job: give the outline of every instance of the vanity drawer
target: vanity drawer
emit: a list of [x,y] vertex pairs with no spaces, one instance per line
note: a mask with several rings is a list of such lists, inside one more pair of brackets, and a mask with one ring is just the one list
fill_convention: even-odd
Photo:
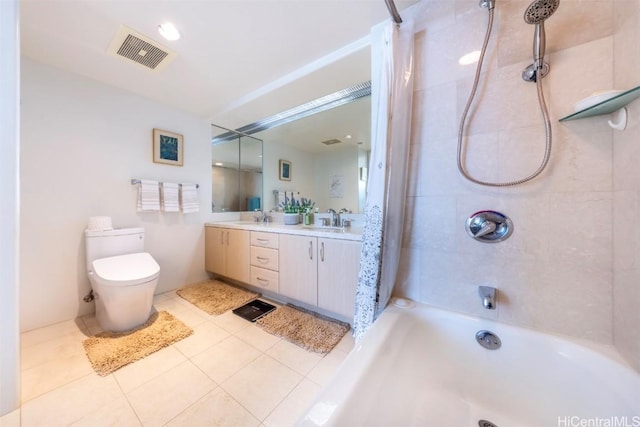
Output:
[[252,246],[256,246],[277,249],[279,246],[278,241],[279,241],[277,233],[259,232],[255,231],[251,231],[250,243]]
[[274,292],[278,292],[279,288],[278,284],[279,278],[279,274],[278,272],[254,266],[250,266],[250,284],[262,288],[267,289]]
[[253,266],[259,267],[271,270],[278,271],[279,261],[279,252],[277,249],[263,248],[264,247],[251,246],[250,251],[250,264]]

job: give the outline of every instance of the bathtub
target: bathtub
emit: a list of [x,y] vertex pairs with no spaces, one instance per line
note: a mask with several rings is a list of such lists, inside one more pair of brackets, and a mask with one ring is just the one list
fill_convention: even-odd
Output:
[[[607,426],[640,427],[640,375],[627,366],[610,347],[589,348],[567,339],[493,321],[476,318],[409,302],[409,309],[390,305],[360,341],[298,422],[299,426],[399,426],[476,427],[480,426],[517,427],[603,427]],[[479,330],[489,330],[499,336],[502,345],[498,350],[487,350],[477,343],[475,336]]]

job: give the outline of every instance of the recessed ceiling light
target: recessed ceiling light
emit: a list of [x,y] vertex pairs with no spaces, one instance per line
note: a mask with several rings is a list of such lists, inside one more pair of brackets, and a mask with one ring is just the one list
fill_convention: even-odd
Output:
[[477,50],[466,54],[462,56],[459,60],[459,64],[462,65],[468,65],[479,62],[478,61],[480,56],[481,51]]
[[219,162],[214,163],[215,166],[223,166],[223,163]]
[[180,34],[176,27],[171,23],[166,22],[158,26],[158,30],[161,35],[167,40],[174,41],[180,39]]
[[350,139],[353,137],[350,135],[351,134],[345,136],[346,139]]

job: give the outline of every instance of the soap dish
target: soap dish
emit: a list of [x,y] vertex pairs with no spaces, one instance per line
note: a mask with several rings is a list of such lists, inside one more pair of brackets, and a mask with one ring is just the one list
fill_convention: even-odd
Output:
[[588,108],[612,98],[621,94],[625,92],[624,90],[609,90],[607,91],[603,91],[595,92],[591,95],[577,102],[574,106],[574,110],[577,112]]

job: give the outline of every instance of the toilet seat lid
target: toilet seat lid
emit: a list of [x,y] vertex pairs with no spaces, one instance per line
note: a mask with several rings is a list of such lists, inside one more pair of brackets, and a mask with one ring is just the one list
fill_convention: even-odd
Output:
[[144,252],[110,257],[98,259],[92,262],[93,272],[105,285],[114,286],[129,286],[150,281],[159,275],[160,267],[149,253]]

